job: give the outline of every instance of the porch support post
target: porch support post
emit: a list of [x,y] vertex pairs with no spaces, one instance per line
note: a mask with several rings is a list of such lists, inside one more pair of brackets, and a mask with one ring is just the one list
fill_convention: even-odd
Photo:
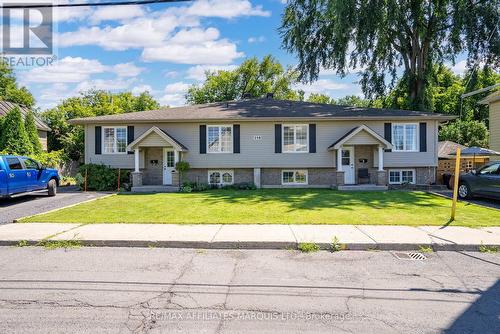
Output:
[[139,163],[140,159],[139,148],[137,148],[134,150],[134,154],[135,170],[133,170],[137,173],[141,172],[140,171]]
[[382,146],[379,146],[378,149],[378,171],[382,171],[384,170],[384,166],[383,157],[384,150]]
[[341,172],[342,170],[342,145],[337,151],[337,171]]

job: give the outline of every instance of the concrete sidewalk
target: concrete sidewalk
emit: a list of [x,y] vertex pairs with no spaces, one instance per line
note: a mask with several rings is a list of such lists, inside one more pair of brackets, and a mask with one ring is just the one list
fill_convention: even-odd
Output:
[[299,243],[314,242],[324,249],[330,249],[334,236],[350,250],[365,250],[369,249],[390,250],[414,250],[426,245],[436,250],[478,250],[480,245],[500,246],[500,227],[479,228],[427,226],[412,227],[404,226],[343,225],[180,225],[158,224],[90,224],[86,225],[38,223],[17,223],[15,224],[0,225],[0,246],[16,245],[21,241],[26,241],[30,244],[35,244],[42,240],[79,240],[83,245],[104,246],[139,247],[227,248],[244,249],[277,249],[296,248]]

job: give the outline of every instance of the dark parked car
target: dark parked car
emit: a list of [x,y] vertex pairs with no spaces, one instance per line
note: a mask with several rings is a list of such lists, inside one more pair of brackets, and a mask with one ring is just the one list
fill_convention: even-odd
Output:
[[479,170],[466,174],[460,175],[458,194],[460,198],[469,198],[473,196],[480,196],[492,198],[500,200],[500,161],[493,161],[481,167]]

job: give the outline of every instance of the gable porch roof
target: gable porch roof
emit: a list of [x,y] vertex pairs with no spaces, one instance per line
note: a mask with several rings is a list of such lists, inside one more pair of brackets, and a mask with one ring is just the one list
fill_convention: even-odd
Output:
[[141,142],[145,139],[151,134],[154,133],[161,137],[165,142],[166,146],[172,146],[178,151],[187,152],[189,149],[180,142],[166,132],[162,130],[155,126],[153,126],[132,142],[127,146],[127,150],[130,151],[135,149],[141,146]]
[[[353,139],[362,132],[366,133],[381,145],[388,149],[392,149],[393,145],[373,130],[364,124],[359,126],[352,129],[345,134],[334,143],[328,147],[329,150],[334,150],[338,149],[348,142],[349,140]],[[366,142],[370,145],[374,142]],[[364,145],[361,143],[357,145]]]

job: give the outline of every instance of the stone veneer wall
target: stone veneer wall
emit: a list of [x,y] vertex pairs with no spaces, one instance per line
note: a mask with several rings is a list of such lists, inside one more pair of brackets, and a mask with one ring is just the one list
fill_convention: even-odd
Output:
[[261,168],[261,183],[263,187],[268,186],[282,186],[281,173],[284,169],[288,170],[299,169],[306,169],[308,172],[308,186],[323,186],[328,187],[336,184],[336,177],[335,168]]
[[[216,168],[205,169],[201,169],[195,168],[197,169],[190,169],[183,177],[185,181],[203,183],[208,183],[208,170],[219,170]],[[249,183],[253,182],[253,168],[221,168],[220,170],[234,170],[234,183],[240,183],[244,182]]]

